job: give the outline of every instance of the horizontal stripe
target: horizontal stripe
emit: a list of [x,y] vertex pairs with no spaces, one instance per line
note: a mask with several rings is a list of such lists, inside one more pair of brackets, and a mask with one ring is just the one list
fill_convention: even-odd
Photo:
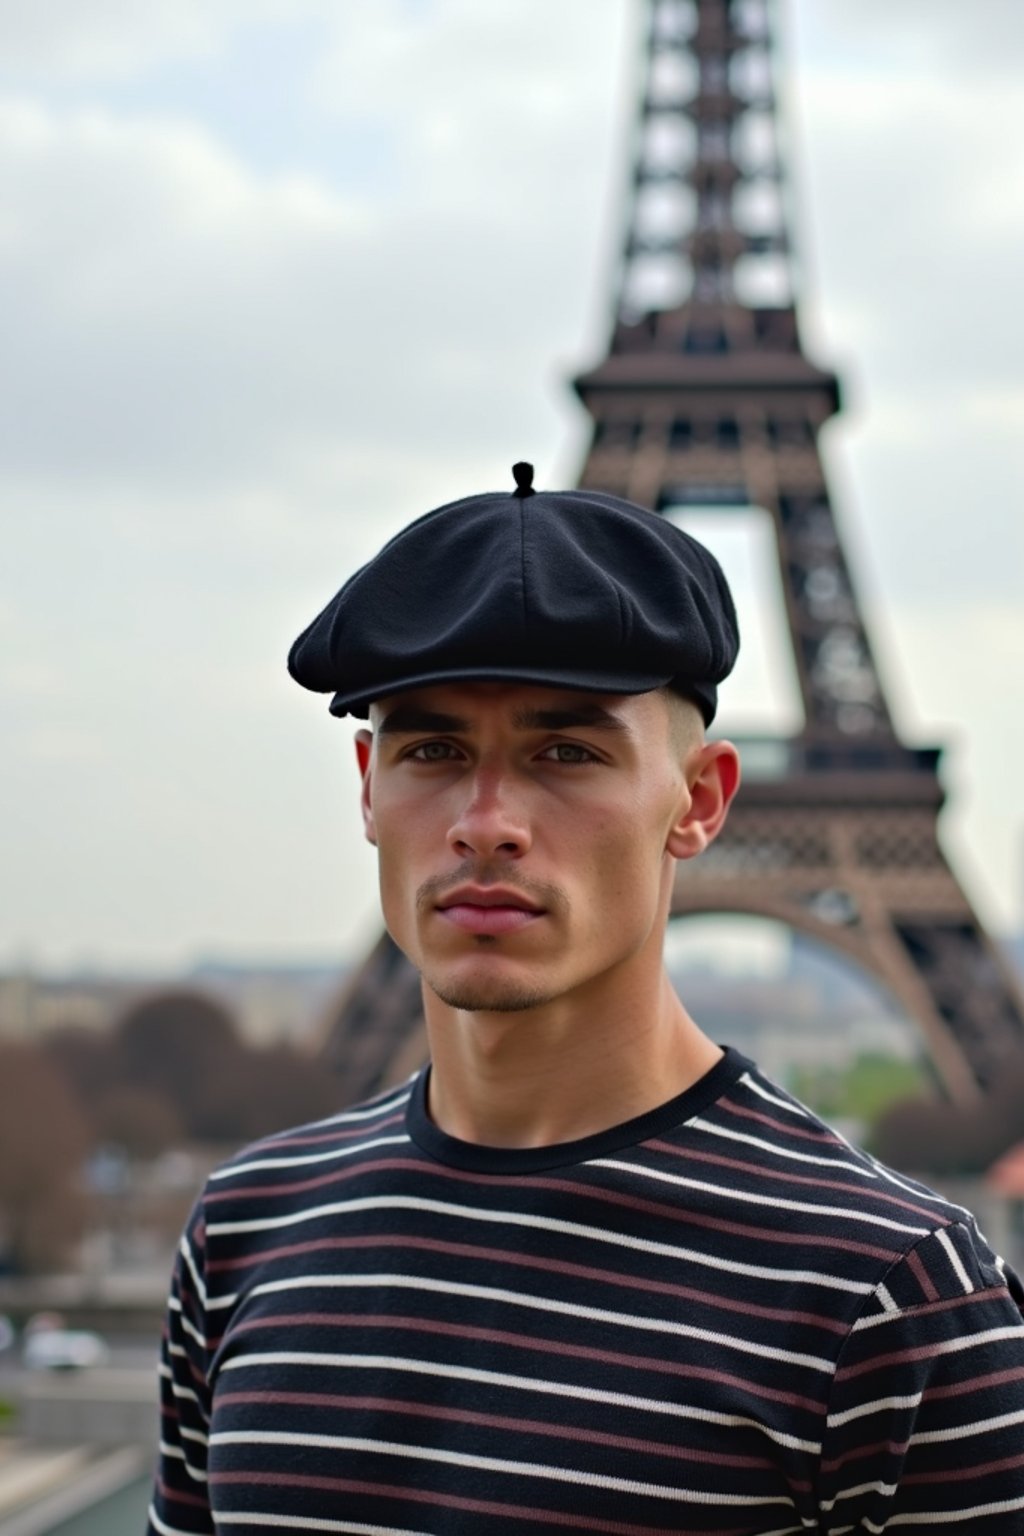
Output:
[[974,1218],[971,1212],[928,1187],[911,1181],[900,1175],[894,1170],[866,1153],[862,1153],[868,1165],[872,1167],[880,1180],[935,1207],[942,1207],[942,1220],[947,1221],[951,1220],[970,1228],[974,1226]]
[[690,1123],[693,1127],[711,1135],[750,1146],[775,1156],[802,1163],[850,1172],[867,1179],[875,1177],[863,1167],[840,1158],[801,1152],[778,1143],[773,1143],[763,1138],[722,1125],[717,1125],[701,1117],[695,1117]]
[[925,1398],[930,1401],[940,1400],[970,1392],[987,1390],[1014,1382],[1024,1381],[1024,1363],[1018,1365],[972,1377],[964,1381],[959,1381],[943,1385],[929,1385],[924,1394]]
[[[854,1184],[839,1178],[829,1178],[822,1174],[800,1173],[790,1169],[772,1169],[771,1179],[782,1185],[794,1185],[814,1189],[832,1190],[849,1195],[854,1203],[862,1207],[866,1201],[888,1205],[926,1219],[930,1224],[934,1224],[934,1213],[924,1205],[879,1188],[868,1189],[862,1184]],[[766,1182],[764,1165],[722,1152],[699,1149],[688,1144],[683,1148],[667,1141],[654,1139],[644,1144],[645,1149],[666,1154],[684,1163],[706,1164],[729,1169],[747,1175],[760,1184]]]
[[[367,1127],[363,1125],[349,1130],[333,1129],[315,1132],[315,1127],[305,1127],[280,1133],[259,1144],[254,1150],[262,1152],[283,1147],[319,1145],[367,1137]],[[386,1116],[378,1122],[374,1130],[378,1134],[389,1126],[404,1123],[404,1115],[399,1111]],[[218,1168],[217,1173],[224,1171]]]
[[[887,1526],[930,1525],[953,1524],[1024,1510],[1024,1495],[1016,1498],[977,1505],[957,1510],[946,1509],[919,1513],[898,1513],[891,1516]],[[868,1529],[879,1534],[885,1529],[865,1522]]]
[[580,1468],[532,1463],[455,1451],[437,1447],[395,1443],[350,1436],[300,1434],[257,1430],[239,1432],[222,1432],[213,1436],[212,1445],[273,1445],[347,1451],[440,1463],[471,1469],[573,1484],[645,1498],[745,1508],[760,1508],[767,1505],[792,1503],[783,1495],[765,1496],[713,1493],[647,1483],[588,1471]]
[[[714,1215],[689,1203],[684,1206],[658,1201],[623,1189],[597,1185],[592,1178],[573,1180],[549,1176],[519,1177],[510,1185],[508,1179],[435,1164],[424,1164],[418,1157],[390,1157],[333,1170],[301,1182],[266,1186],[246,1186],[208,1195],[207,1204],[213,1206],[242,1199],[287,1200],[293,1205],[296,1194],[336,1185],[367,1181],[371,1175],[409,1173],[472,1187],[483,1187],[500,1200],[510,1187],[518,1192],[565,1196],[577,1204],[584,1201],[623,1208],[637,1218],[642,1216],[684,1227],[704,1229],[763,1244],[804,1247],[814,1242],[814,1234],[786,1230]],[[876,1258],[888,1266],[899,1250],[831,1233],[829,1247],[834,1252]],[[473,1207],[458,1207],[469,1218],[486,1219],[486,1212]],[[308,1207],[309,1215],[325,1211],[329,1206]],[[226,1223],[211,1222],[211,1231],[220,1232]],[[585,1165],[588,1170],[596,1168],[596,1162]],[[593,1230],[604,1234],[604,1226]],[[515,1220],[506,1212],[506,1220]]]
[[[957,1295],[932,1302],[918,1302],[911,1307],[901,1308],[895,1313],[882,1312],[862,1316],[853,1323],[851,1333],[860,1333],[881,1327],[892,1329],[901,1324],[905,1326],[908,1318],[923,1321],[947,1312],[961,1313],[966,1321],[975,1306],[996,1305],[1003,1311],[1009,1298],[1003,1288],[993,1288],[986,1291],[975,1290],[968,1295],[961,1292]],[[847,1374],[855,1374],[860,1367],[846,1367]],[[1019,1326],[1024,1339],[1024,1317]]]
[[151,1505],[148,1512],[148,1519],[152,1528],[162,1536],[195,1536],[195,1529],[187,1530],[181,1527],[172,1525],[162,1519],[155,1506]]
[[929,1234],[930,1229],[897,1221],[853,1207],[849,1208],[796,1201],[776,1194],[759,1194],[697,1180],[688,1177],[610,1159],[596,1159],[591,1165],[634,1174],[653,1181],[663,1182],[713,1195],[725,1200],[825,1217],[834,1216],[841,1220],[856,1221],[915,1236],[923,1237]]
[[944,1443],[969,1437],[1018,1424],[1024,1424],[1024,1408],[982,1419],[967,1421],[955,1427],[932,1431],[922,1431],[911,1436],[911,1445],[918,1445]]
[[[460,1510],[475,1514],[500,1516],[503,1520],[529,1521],[534,1532],[562,1527],[599,1533],[603,1536],[675,1536],[675,1532],[666,1532],[664,1527],[584,1516],[577,1511],[557,1510],[469,1497],[453,1492],[443,1492],[358,1479],[276,1472],[231,1472],[217,1479],[218,1485],[265,1486],[285,1486],[333,1493],[360,1493],[391,1500],[393,1504],[424,1503],[448,1510]],[[696,1530],[688,1523],[687,1536],[721,1536],[721,1525],[714,1532]],[[790,1533],[801,1528],[789,1526]]]
[[[549,1231],[702,1265],[709,1268],[765,1280],[779,1280],[789,1285],[801,1283],[858,1295],[868,1295],[874,1287],[864,1282],[848,1280],[827,1273],[800,1269],[788,1270],[727,1260],[686,1247],[616,1233],[562,1220],[499,1210],[481,1210],[426,1198],[395,1196],[368,1196],[268,1218],[209,1224],[211,1237],[282,1229],[313,1220],[372,1210],[405,1210],[453,1216],[466,1220],[525,1227],[539,1231]],[[233,1305],[237,1298],[231,1295],[208,1299],[209,1309]]]
[[208,1510],[208,1501],[206,1496],[197,1492],[191,1492],[178,1488],[172,1488],[158,1478],[156,1486],[157,1491],[164,1497],[176,1503],[199,1510]]
[[830,1513],[840,1500],[863,1496],[865,1494],[881,1494],[890,1499],[897,1490],[898,1484],[879,1480],[861,1483],[842,1490],[830,1499],[824,1499],[820,1501],[820,1507],[822,1511]]
[[984,1462],[934,1469],[927,1472],[903,1474],[902,1482],[908,1486],[975,1480],[981,1477],[990,1477],[993,1473],[1024,1468],[1024,1450],[1018,1454]]
[[[208,1264],[208,1271],[243,1269],[291,1258],[348,1251],[396,1249],[401,1251],[478,1260],[553,1276],[566,1276],[621,1290],[637,1290],[649,1295],[665,1296],[745,1317],[792,1325],[797,1322],[845,1338],[849,1325],[839,1318],[790,1306],[774,1307],[734,1296],[710,1294],[706,1288],[676,1284],[641,1274],[605,1269],[550,1257],[424,1237],[374,1233],[343,1237],[325,1237],[246,1253],[238,1258]],[[218,1340],[207,1340],[211,1348]]]
[[397,1273],[374,1274],[310,1275],[287,1278],[255,1286],[249,1293],[251,1297],[305,1290],[393,1289],[495,1302],[508,1306],[607,1324],[614,1327],[699,1340],[704,1343],[798,1366],[831,1375],[835,1367],[831,1360],[664,1319],[649,1318],[535,1296],[500,1288],[448,1281],[433,1280]]
[[399,1398],[358,1396],[335,1393],[249,1391],[245,1392],[221,1392],[218,1396],[219,1406],[256,1403],[276,1408],[299,1406],[380,1413],[458,1423],[497,1429],[505,1433],[526,1434],[633,1451],[646,1455],[738,1469],[770,1471],[774,1464],[764,1455],[758,1457],[710,1451],[705,1447],[689,1447],[585,1428],[575,1424],[565,1424],[518,1416],[494,1414]]
[[215,1176],[220,1182],[240,1175],[265,1170],[310,1166],[344,1158],[352,1158],[381,1147],[409,1144],[409,1136],[404,1132],[397,1135],[383,1137],[317,1153],[305,1153],[292,1158],[272,1157],[261,1157],[250,1161],[233,1164],[222,1170]]
[[221,1374],[271,1365],[304,1366],[327,1369],[342,1368],[402,1372],[504,1387],[514,1390],[596,1403],[696,1422],[753,1429],[780,1445],[799,1450],[820,1453],[820,1444],[778,1430],[749,1416],[733,1414],[570,1383],[522,1376],[447,1363],[380,1355],[334,1354],[293,1351],[270,1351],[231,1357],[224,1362]]
[[[529,1521],[534,1531],[560,1525],[576,1530],[596,1531],[601,1536],[665,1536],[665,1528],[592,1518],[566,1510],[549,1510],[492,1499],[472,1499],[451,1491],[434,1491],[429,1488],[413,1488],[380,1482],[369,1482],[364,1478],[340,1478],[273,1471],[233,1471],[215,1480],[218,1486],[265,1487],[269,1485],[330,1493],[368,1493],[372,1498],[390,1499],[392,1508],[397,1504],[430,1504],[445,1510],[464,1510],[472,1514],[496,1514],[504,1521]],[[703,1536],[715,1536],[714,1531],[706,1531]],[[700,1530],[690,1536],[702,1536]]]
[[822,1460],[819,1467],[823,1475],[833,1473],[853,1462],[869,1458],[881,1458],[886,1461],[893,1457],[902,1459],[905,1455],[909,1441],[909,1437],[900,1440],[886,1439],[859,1443],[838,1456]]
[[744,1394],[810,1413],[820,1413],[824,1406],[823,1401],[789,1390],[776,1388],[735,1373],[690,1362],[644,1356],[517,1332],[450,1323],[435,1319],[415,1318],[383,1314],[345,1316],[332,1313],[304,1313],[300,1314],[273,1314],[249,1319],[238,1326],[236,1334],[282,1329],[286,1327],[368,1328],[418,1332],[426,1336],[436,1335],[476,1342],[499,1344],[509,1349],[552,1354],[564,1359],[591,1361],[604,1365],[615,1365],[635,1372],[654,1373],[731,1387]]
[[[874,1371],[924,1360],[932,1360],[941,1355],[958,1353],[991,1342],[1017,1338],[1024,1347],[1024,1327],[1009,1326],[977,1332],[964,1332],[951,1338],[930,1341],[926,1344],[874,1356],[839,1369],[835,1375],[838,1384]],[[974,1292],[967,1298],[962,1298],[959,1310],[963,1313],[966,1303],[993,1299],[992,1293]],[[935,1315],[950,1308],[954,1303],[947,1302],[918,1310]],[[968,1319],[965,1315],[962,1322],[966,1325]]]
[[[822,1148],[828,1147],[837,1152],[849,1153],[856,1160],[851,1166],[855,1168],[866,1178],[873,1179],[877,1176],[870,1166],[847,1141],[808,1115],[804,1126],[781,1125],[778,1118],[758,1108],[742,1104],[724,1094],[715,1107],[724,1119],[740,1118],[764,1125],[780,1138],[779,1146],[788,1146],[791,1140],[795,1140],[812,1143]],[[691,1120],[690,1125],[695,1124],[697,1120]]]
[[314,1127],[340,1126],[370,1120],[407,1105],[411,1096],[410,1084],[407,1082],[399,1089],[389,1093],[387,1097],[382,1096],[366,1105],[351,1108],[310,1123]]
[[804,1106],[793,1100],[784,1098],[771,1092],[748,1072],[744,1072],[738,1079],[738,1083],[764,1101],[782,1110],[787,1114],[806,1120],[810,1118],[807,1110]]
[[882,1411],[918,1408],[923,1394],[919,1391],[903,1396],[890,1396],[859,1403],[849,1409],[829,1414],[827,1421],[829,1429],[838,1428],[857,1419]]
[[168,1458],[172,1461],[179,1461],[183,1464],[188,1475],[196,1482],[204,1483],[208,1480],[205,1470],[196,1467],[189,1460],[186,1452],[183,1448],[161,1440],[158,1445],[161,1456]]
[[385,1526],[292,1515],[279,1515],[266,1512],[256,1513],[238,1513],[218,1511],[217,1520],[218,1525],[258,1525],[279,1528],[345,1533],[349,1536],[432,1536],[428,1533],[398,1529],[392,1525]]

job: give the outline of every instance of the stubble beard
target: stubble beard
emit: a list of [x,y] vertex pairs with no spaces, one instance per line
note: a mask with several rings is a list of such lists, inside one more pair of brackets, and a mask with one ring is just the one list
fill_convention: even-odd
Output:
[[[465,1012],[524,1012],[551,1002],[557,993],[520,979],[493,976],[451,980],[430,973],[434,966],[422,968],[422,980],[441,1001],[453,1009]],[[471,869],[464,866],[460,871],[429,880],[417,891],[417,908],[421,911],[429,909],[445,892],[465,883],[514,885],[536,902],[550,915],[567,913],[568,903],[563,892],[556,886],[516,878],[510,880],[504,871],[495,868]],[[489,935],[476,935],[475,945],[478,952],[484,952],[501,942]]]
[[455,1010],[472,1013],[477,1012],[511,1013],[528,1011],[551,1001],[552,995],[542,989],[511,981],[465,981],[461,983],[438,981],[424,975],[425,983],[443,1003]]

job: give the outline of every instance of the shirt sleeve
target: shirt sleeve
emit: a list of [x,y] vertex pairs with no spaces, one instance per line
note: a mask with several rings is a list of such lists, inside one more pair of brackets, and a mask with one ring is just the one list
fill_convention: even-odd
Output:
[[201,1204],[196,1207],[180,1241],[173,1272],[162,1341],[160,1363],[160,1444],[153,1496],[146,1536],[213,1536],[215,1529],[208,1499],[207,1458],[210,1411],[207,1333],[206,1329],[205,1232]]
[[891,1269],[852,1328],[840,1357],[831,1393],[819,1484],[819,1529],[823,1536],[842,1536],[846,1533],[950,1530],[952,1536],[1024,1536],[1024,1291],[1017,1276],[992,1253],[972,1223],[951,1224],[925,1237]]

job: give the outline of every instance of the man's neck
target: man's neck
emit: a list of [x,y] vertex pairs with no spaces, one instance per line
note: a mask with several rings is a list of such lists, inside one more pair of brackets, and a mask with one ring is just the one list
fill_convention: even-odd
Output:
[[429,1111],[439,1129],[462,1140],[486,1145],[524,1148],[551,1145],[595,1134],[652,1110],[694,1084],[721,1058],[722,1052],[695,1024],[661,971],[647,996],[568,997],[521,1012],[469,1013],[451,1009],[425,988],[425,1009],[432,1061]]

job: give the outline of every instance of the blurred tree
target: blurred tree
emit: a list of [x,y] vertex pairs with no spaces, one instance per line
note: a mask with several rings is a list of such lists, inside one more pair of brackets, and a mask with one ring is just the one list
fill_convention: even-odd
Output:
[[172,1101],[167,1095],[131,1085],[121,1084],[105,1089],[94,1100],[91,1117],[96,1137],[105,1146],[119,1149],[133,1159],[150,1161],[169,1149],[181,1146],[185,1138],[181,1117]]
[[111,1035],[112,1079],[117,1085],[163,1098],[178,1116],[188,1138],[206,1141],[234,1140],[230,1111],[235,1075],[241,1071],[247,1053],[225,1008],[200,994],[183,990],[164,992],[132,1005]]
[[84,1107],[110,1085],[112,1070],[110,1041],[107,1035],[85,1030],[76,1026],[59,1027],[45,1037],[44,1047],[47,1054],[56,1064]]
[[238,1141],[248,1141],[289,1127],[336,1113],[340,1108],[337,1078],[331,1071],[325,1073],[322,1063],[298,1054],[290,1045],[280,1044],[248,1053],[235,1086],[234,1121]]
[[163,1101],[180,1123],[179,1141],[239,1144],[287,1126],[330,1114],[339,1107],[337,1080],[318,1063],[284,1044],[255,1049],[242,1042],[225,1008],[205,996],[184,990],[163,993],[134,1004],[111,1035],[109,1085],[98,1101],[109,1104],[113,1088]]
[[342,1106],[338,1079],[333,1072],[285,1043],[253,1049],[241,1039],[226,1008],[200,993],[179,989],[153,995],[131,1005],[108,1036],[92,1035],[79,1030],[56,1031],[47,1042],[47,1051],[78,1100],[98,1142],[120,1148],[131,1157],[148,1161],[171,1147],[193,1142],[236,1146],[269,1133],[334,1113]]
[[69,1086],[53,1062],[39,1048],[18,1042],[1,1042],[0,1047],[0,1250],[17,1273],[34,1273],[61,1265],[81,1234],[87,1203],[78,1177],[91,1145],[87,1123]]

